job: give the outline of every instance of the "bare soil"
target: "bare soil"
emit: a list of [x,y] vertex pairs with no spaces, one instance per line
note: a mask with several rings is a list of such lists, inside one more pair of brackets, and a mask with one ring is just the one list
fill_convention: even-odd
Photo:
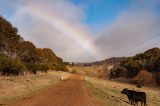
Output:
[[7,105],[12,106],[102,106],[102,103],[98,101],[97,100],[92,94],[86,87],[83,76],[77,75],[73,75],[68,79],[64,81],[57,86],[55,88],[55,86],[51,88],[46,91],[36,95],[29,97],[23,98],[20,100],[13,102]]

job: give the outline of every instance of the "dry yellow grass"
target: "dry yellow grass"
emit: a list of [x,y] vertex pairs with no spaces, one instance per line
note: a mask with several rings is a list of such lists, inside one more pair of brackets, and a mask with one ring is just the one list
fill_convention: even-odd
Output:
[[126,88],[138,91],[141,91],[146,92],[147,96],[147,105],[150,106],[160,106],[160,89],[158,88],[152,88],[146,87],[138,88],[135,86],[130,84],[120,83],[112,81],[107,80],[103,80],[95,78],[89,77],[87,81],[86,82],[87,85],[97,97],[99,99],[103,101],[106,105],[107,106],[131,106],[128,104],[128,100],[126,96],[121,94],[122,93],[120,93],[122,89]]
[[93,69],[90,67],[76,66],[67,66],[67,67],[70,72],[75,71],[77,72],[75,73],[83,74],[87,74],[93,72]]
[[101,66],[67,66],[67,67],[70,72],[75,71],[77,72],[75,73],[86,75],[94,76],[98,76],[98,72],[103,70],[103,67]]
[[37,75],[22,76],[16,77],[0,77],[0,104],[5,104],[3,103],[9,102],[16,99],[21,98],[25,96],[34,94],[46,89],[52,85],[56,85],[57,83],[61,81],[61,77],[63,74],[64,79],[68,78],[70,75],[69,73],[61,72],[57,72],[41,73]]

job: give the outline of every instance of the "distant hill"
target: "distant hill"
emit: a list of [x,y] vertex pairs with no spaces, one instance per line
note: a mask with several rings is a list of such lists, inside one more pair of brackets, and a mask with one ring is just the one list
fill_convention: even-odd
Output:
[[89,66],[96,65],[100,65],[98,66],[103,65],[111,65],[116,66],[120,64],[120,62],[125,60],[127,58],[125,57],[111,57],[113,58],[109,58],[101,61],[98,61],[90,63],[78,63],[77,65]]
[[101,65],[105,64],[108,65],[118,65],[120,62],[125,60],[127,58],[125,57],[111,57],[113,58],[109,58],[101,61],[95,62],[94,63],[94,64]]
[[2,75],[19,74],[27,70],[36,73],[37,70],[42,71],[46,71],[50,69],[55,70],[62,70],[66,71],[66,68],[64,64],[62,59],[56,56],[56,54],[50,49],[46,48],[42,49],[40,48],[36,48],[36,47],[33,43],[29,41],[25,41],[18,33],[18,29],[12,26],[13,25],[1,16],[0,17],[0,74]]

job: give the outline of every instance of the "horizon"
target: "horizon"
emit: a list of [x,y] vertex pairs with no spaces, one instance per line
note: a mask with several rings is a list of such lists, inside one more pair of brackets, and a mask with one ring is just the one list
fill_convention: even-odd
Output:
[[11,1],[7,0],[1,0],[0,7],[0,15],[1,15],[12,23],[14,27],[17,27],[19,33],[24,39],[32,42],[39,48],[51,48],[55,52],[57,56],[61,57],[65,61],[83,63],[92,62],[102,60],[113,57],[124,57],[133,56],[137,54],[145,51],[152,48],[156,47],[160,48],[160,20],[160,1],[156,0],[137,0],[133,1],[125,0],[120,1],[116,0],[93,0],[89,1],[81,0],[45,0],[47,1],[40,0],[30,1],[20,0]]

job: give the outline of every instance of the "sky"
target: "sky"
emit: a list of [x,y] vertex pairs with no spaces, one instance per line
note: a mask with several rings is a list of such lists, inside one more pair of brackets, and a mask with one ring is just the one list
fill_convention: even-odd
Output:
[[13,25],[13,26],[18,28],[18,32],[24,39],[32,42],[39,48],[51,48],[55,52],[57,56],[61,57],[64,61],[75,62],[91,62],[101,60],[112,57],[131,56],[145,51],[154,47],[160,47],[160,1],[158,0],[0,0],[0,15],[10,21]]

